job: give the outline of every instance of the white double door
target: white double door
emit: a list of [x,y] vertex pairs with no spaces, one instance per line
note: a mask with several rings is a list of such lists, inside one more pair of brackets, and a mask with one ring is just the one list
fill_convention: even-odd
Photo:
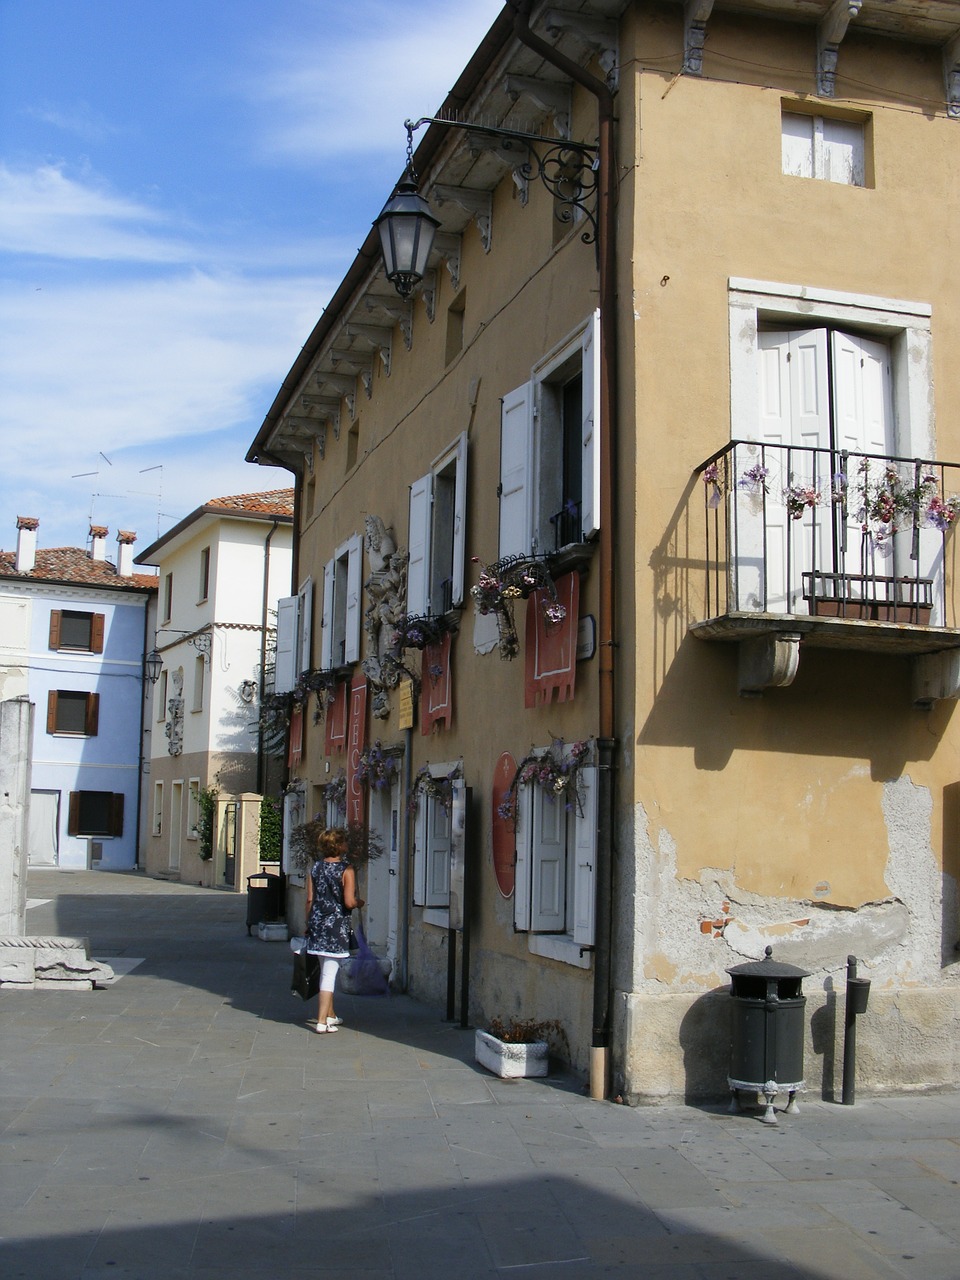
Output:
[[[804,330],[762,330],[758,336],[759,415],[752,433],[749,424],[734,424],[734,431],[757,443],[737,446],[733,483],[737,608],[777,613],[807,613],[803,575],[813,570],[856,575],[875,570],[864,566],[865,547],[859,513],[863,455],[889,456],[895,452],[889,350],[885,343],[821,326]],[[831,499],[845,483],[848,499],[844,505]],[[883,463],[869,461],[870,475],[881,476]]]

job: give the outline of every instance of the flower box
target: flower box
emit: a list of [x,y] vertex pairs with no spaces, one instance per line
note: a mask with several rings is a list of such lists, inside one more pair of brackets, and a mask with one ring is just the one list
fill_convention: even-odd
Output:
[[477,1030],[475,1034],[475,1060],[494,1074],[502,1078],[544,1077],[548,1074],[549,1062],[549,1046],[545,1040],[527,1043],[508,1043],[483,1030]]

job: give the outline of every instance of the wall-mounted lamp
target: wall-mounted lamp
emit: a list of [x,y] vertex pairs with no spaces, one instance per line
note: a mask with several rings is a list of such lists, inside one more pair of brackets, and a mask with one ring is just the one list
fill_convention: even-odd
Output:
[[163,660],[162,656],[156,647],[144,658],[144,677],[153,685],[157,684],[163,665]]
[[431,213],[429,204],[419,193],[417,175],[413,165],[413,133],[423,125],[430,124],[483,134],[496,139],[503,150],[517,149],[519,143],[527,157],[518,168],[524,179],[538,177],[558,202],[556,216],[560,221],[571,222],[579,210],[591,224],[580,238],[586,243],[595,243],[597,239],[596,205],[598,148],[584,144],[518,131],[440,118],[424,117],[415,122],[405,121],[407,136],[406,169],[396,189],[374,223],[379,232],[386,275],[402,298],[407,298],[425,275],[435,233],[442,223]]

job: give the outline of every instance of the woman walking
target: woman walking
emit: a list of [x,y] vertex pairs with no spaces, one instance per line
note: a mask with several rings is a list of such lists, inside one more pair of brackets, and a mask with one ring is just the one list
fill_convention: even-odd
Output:
[[311,868],[307,883],[307,951],[321,959],[321,976],[316,1033],[334,1033],[343,1021],[334,1014],[334,992],[341,962],[349,957],[350,911],[364,906],[364,900],[357,895],[356,872],[347,863],[347,834],[343,828],[329,828],[321,831],[317,838],[317,856]]

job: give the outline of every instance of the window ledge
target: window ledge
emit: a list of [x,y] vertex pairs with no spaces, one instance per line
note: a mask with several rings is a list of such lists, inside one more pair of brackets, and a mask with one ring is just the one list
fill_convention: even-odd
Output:
[[568,935],[530,935],[528,939],[529,950],[531,954],[568,964],[584,969],[589,969],[592,963],[590,950],[585,950]]
[[445,908],[423,908],[422,923],[449,930],[449,910]]

